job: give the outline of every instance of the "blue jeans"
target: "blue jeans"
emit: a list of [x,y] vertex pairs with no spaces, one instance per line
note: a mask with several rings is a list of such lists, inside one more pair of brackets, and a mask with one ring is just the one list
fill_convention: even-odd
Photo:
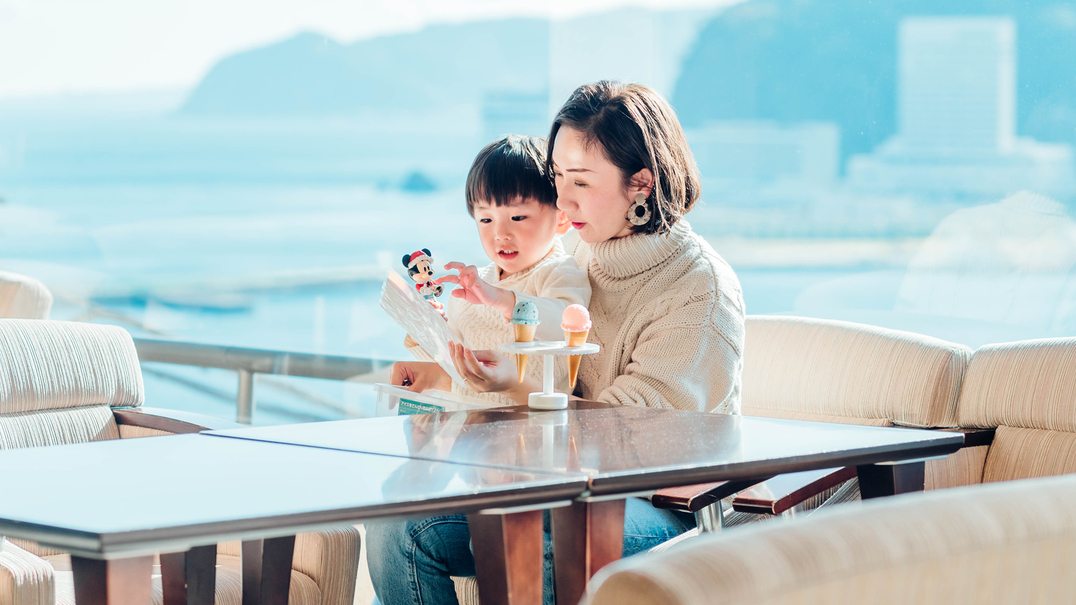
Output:
[[[450,515],[403,522],[371,523],[366,526],[367,553],[371,579],[379,601],[384,605],[429,605],[458,604],[451,576],[475,576],[475,565],[466,517],[462,515]],[[694,516],[655,508],[646,500],[631,498],[626,500],[623,557],[645,551],[694,527]],[[553,578],[549,517],[548,512],[544,516],[544,579],[543,600],[546,605],[554,603]]]

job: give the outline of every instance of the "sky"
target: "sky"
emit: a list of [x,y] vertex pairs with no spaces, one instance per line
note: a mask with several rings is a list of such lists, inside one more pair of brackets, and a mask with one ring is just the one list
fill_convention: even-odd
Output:
[[627,6],[670,9],[730,4],[733,0],[376,0],[17,0],[0,0],[0,99],[19,99],[74,94],[169,90],[185,90],[196,84],[217,60],[232,53],[266,45],[305,31],[320,32],[342,43],[389,33],[417,30],[430,23],[459,22],[521,15],[565,18]]

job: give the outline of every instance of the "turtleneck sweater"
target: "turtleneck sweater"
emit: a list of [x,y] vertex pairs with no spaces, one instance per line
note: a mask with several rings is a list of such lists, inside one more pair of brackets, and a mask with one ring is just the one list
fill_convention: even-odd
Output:
[[589,273],[591,289],[590,311],[593,325],[588,341],[602,345],[599,353],[582,357],[577,391],[583,398],[617,404],[739,414],[745,331],[745,307],[738,278],[725,260],[681,218],[668,232],[660,234],[635,234],[594,244],[583,243],[574,230],[564,238],[564,246]]

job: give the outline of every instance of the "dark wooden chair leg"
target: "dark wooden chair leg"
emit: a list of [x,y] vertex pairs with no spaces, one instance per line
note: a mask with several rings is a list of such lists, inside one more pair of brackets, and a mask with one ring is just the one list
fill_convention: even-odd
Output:
[[242,542],[242,563],[243,605],[287,605],[289,596],[292,563],[294,551],[294,536],[248,541]]
[[146,556],[104,561],[73,556],[71,560],[74,582],[75,598],[78,605],[149,605],[151,601],[151,580],[153,560],[151,556]]
[[163,605],[214,605],[215,596],[216,545],[195,547],[184,553],[169,553],[160,555],[162,577]]
[[557,604],[577,604],[583,595],[588,581],[598,570],[622,556],[625,502],[621,499],[597,502],[575,502],[570,506],[551,510]]
[[538,510],[501,515],[470,514],[468,519],[475,561],[480,601],[484,605],[540,605],[542,601],[543,573],[543,543],[542,512]]
[[916,461],[903,463],[863,465],[857,466],[860,491],[862,499],[866,499],[924,490],[925,461]]
[[241,551],[242,605],[261,605],[260,593],[262,573],[262,560],[263,540],[242,541]]

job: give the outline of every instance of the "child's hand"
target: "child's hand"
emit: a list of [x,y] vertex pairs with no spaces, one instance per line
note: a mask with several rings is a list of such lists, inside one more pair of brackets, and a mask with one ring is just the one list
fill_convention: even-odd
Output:
[[473,351],[453,342],[449,342],[450,352],[455,366],[467,387],[477,392],[505,392],[519,385],[518,374],[514,362],[506,357],[494,351],[484,350]]
[[456,262],[451,262],[445,265],[445,270],[457,270],[459,275],[446,275],[437,280],[437,283],[447,282],[458,284],[457,288],[452,292],[452,296],[463,299],[473,304],[488,305],[497,309],[507,320],[511,318],[516,299],[514,292],[491,285],[480,278],[476,266]]

